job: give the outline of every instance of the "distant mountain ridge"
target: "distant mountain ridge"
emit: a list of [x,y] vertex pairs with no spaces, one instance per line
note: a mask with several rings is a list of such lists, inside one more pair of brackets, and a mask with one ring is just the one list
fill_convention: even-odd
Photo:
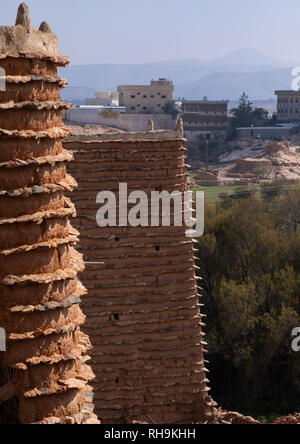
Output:
[[195,97],[200,98],[206,95],[213,100],[222,99],[226,99],[235,100],[241,96],[242,92],[246,92],[252,100],[267,100],[275,97],[275,90],[280,89],[291,89],[291,83],[293,78],[291,75],[291,69],[282,68],[268,71],[254,72],[242,72],[215,73],[209,74],[196,81],[178,87],[176,91],[178,95],[190,99]]
[[244,90],[253,100],[266,100],[274,97],[274,89],[290,88],[293,79],[291,75],[291,67],[297,65],[291,62],[289,69],[286,63],[264,55],[255,49],[241,49],[210,61],[192,60],[166,61],[136,65],[111,65],[107,64],[97,65],[71,65],[66,69],[60,70],[60,74],[68,80],[69,86],[64,92],[62,96],[69,100],[81,101],[85,98],[93,96],[94,91],[100,91],[115,90],[119,84],[148,84],[152,78],[166,77],[174,81],[175,87],[175,97],[181,96],[190,99],[199,99],[205,95],[212,99],[225,99],[236,100]]
[[246,48],[237,50],[226,55],[207,62],[211,66],[226,66],[224,65],[233,66],[243,66],[247,67],[254,66],[273,66],[282,67],[286,64],[274,58],[265,55],[255,49],[250,48]]

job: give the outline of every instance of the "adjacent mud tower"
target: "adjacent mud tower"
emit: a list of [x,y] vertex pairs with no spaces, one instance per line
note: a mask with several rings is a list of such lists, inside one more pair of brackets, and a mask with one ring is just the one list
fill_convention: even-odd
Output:
[[60,56],[56,37],[46,22],[42,23],[39,32],[32,27],[27,5],[23,3],[19,8],[15,26],[0,27],[0,67],[6,81],[6,91],[0,91],[0,312],[0,326],[6,329],[8,342],[5,356],[7,365],[15,369],[15,387],[19,402],[19,416],[21,423],[79,423],[94,422],[90,393],[87,383],[92,377],[92,372],[86,364],[89,341],[79,328],[84,322],[84,316],[79,307],[80,298],[86,291],[77,279],[77,272],[83,269],[82,257],[74,250],[78,234],[70,224],[69,218],[74,215],[74,207],[64,193],[73,189],[76,183],[66,172],[66,165],[71,159],[71,154],[62,149],[62,139],[66,134],[61,117],[61,110],[67,106],[60,101],[60,89],[66,82],[57,76],[57,66],[66,66],[68,59]]
[[96,222],[96,213],[100,206],[96,201],[97,194],[103,190],[113,191],[118,197],[119,183],[127,183],[129,193],[136,190],[143,190],[149,197],[152,191],[184,192],[187,187],[186,171],[182,129],[179,124],[177,131],[154,131],[151,124],[148,132],[142,133],[115,134],[91,137],[70,137],[64,147],[74,151],[75,159],[71,164],[71,171],[80,185],[74,193],[74,200],[77,210],[76,228],[80,230],[80,250],[89,263],[82,277],[89,294],[84,301],[84,309],[87,319],[85,330],[90,336],[93,345],[92,362],[96,378],[94,385],[96,412],[103,423],[128,423],[134,421],[161,423],[188,423],[204,421],[210,418],[212,411],[212,403],[208,393],[203,352],[204,345],[197,283],[195,273],[193,240],[185,236],[185,227],[165,226],[99,228]]

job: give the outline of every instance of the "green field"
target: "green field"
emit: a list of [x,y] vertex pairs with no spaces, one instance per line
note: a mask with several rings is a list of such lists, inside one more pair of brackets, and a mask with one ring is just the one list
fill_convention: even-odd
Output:
[[240,198],[247,197],[253,194],[257,194],[257,196],[263,199],[272,194],[277,194],[281,192],[286,191],[293,189],[297,185],[293,182],[280,182],[271,184],[263,185],[254,185],[242,186],[238,185],[218,186],[201,186],[193,187],[192,191],[205,191],[205,198],[206,202],[216,203],[227,198]]

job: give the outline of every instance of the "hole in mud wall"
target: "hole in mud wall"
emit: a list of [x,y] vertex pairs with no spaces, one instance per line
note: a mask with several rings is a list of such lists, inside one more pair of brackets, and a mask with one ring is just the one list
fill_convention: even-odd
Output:
[[156,253],[157,252],[161,251],[160,250],[160,246],[155,246]]
[[119,319],[119,314],[118,313],[114,313],[113,318],[114,316],[114,320],[118,321]]

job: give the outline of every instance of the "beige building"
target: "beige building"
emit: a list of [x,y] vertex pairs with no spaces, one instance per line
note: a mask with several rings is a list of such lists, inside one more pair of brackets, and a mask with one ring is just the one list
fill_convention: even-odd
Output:
[[119,106],[119,93],[117,92],[95,92],[95,97],[93,98],[89,98],[85,99],[85,105],[90,105],[115,106]]
[[127,106],[127,113],[138,113],[145,114],[149,113],[154,114],[159,114],[163,113],[162,109],[167,102],[173,101],[174,87],[173,82],[165,79],[166,78],[161,78],[156,81],[151,81],[150,85],[124,85],[118,86],[119,100],[119,106]]
[[288,90],[280,90],[274,92],[277,96],[277,104],[278,120],[282,121],[291,122],[300,120],[300,91]]
[[228,108],[228,100],[216,101],[211,101],[204,97],[203,100],[183,100],[182,105],[182,116],[185,134],[187,138],[191,140],[196,139],[198,140],[199,136],[205,137],[208,140],[220,137],[225,137],[229,127]]

